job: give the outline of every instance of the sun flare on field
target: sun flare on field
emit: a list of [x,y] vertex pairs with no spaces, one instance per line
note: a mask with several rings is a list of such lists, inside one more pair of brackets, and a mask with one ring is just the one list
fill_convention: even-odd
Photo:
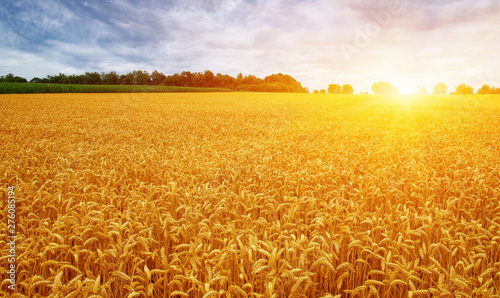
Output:
[[398,84],[395,84],[395,85],[399,90],[399,94],[404,95],[411,95],[416,94],[416,87],[409,83],[402,83]]

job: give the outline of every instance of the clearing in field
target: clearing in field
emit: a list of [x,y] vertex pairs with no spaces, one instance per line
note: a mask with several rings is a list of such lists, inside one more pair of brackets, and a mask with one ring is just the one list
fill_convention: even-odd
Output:
[[[301,94],[234,93],[167,94],[80,94],[0,95],[2,115],[0,177],[2,219],[6,213],[8,185],[17,185],[17,244],[16,248],[17,292],[28,297],[64,296],[99,297],[336,297],[476,296],[491,296],[500,292],[500,97],[496,96],[344,96]],[[1,240],[6,239],[7,220],[0,221]],[[2,255],[0,266],[3,277],[9,262]],[[0,294],[10,293],[4,281]]]

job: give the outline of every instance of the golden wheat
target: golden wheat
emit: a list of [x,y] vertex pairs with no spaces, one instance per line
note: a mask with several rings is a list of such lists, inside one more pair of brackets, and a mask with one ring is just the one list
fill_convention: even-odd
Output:
[[[7,186],[17,184],[17,292],[13,294],[3,281],[0,296],[123,297],[373,297],[489,296],[500,295],[500,97],[482,97],[477,106],[461,108],[466,97],[415,97],[413,102],[400,102],[397,97],[326,96],[322,98],[297,94],[213,93],[208,94],[88,94],[0,95],[0,107],[5,112],[0,127],[0,186],[2,219],[7,209]],[[6,239],[7,220],[0,222],[1,239]],[[6,273],[7,257],[0,256],[0,273]]]

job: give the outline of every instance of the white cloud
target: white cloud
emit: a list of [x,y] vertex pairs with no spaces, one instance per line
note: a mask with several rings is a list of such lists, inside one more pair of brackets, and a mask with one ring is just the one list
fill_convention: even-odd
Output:
[[45,77],[50,74],[51,75],[57,74],[61,72],[68,74],[74,74],[78,73],[81,74],[87,70],[71,66],[56,59],[52,59],[35,54],[10,48],[1,48],[2,55],[2,59],[0,59],[0,68],[6,73],[10,73],[27,78],[29,80],[34,77]]
[[[500,5],[494,1],[464,1],[352,0],[325,0],[287,1],[283,0],[253,1],[234,0],[190,1],[119,1],[105,2],[88,0],[81,4],[74,4],[52,0],[42,1],[26,0],[12,5],[22,10],[17,14],[13,11],[8,22],[0,20],[0,36],[4,40],[5,58],[0,63],[3,70],[28,77],[41,76],[67,71],[111,71],[126,72],[136,69],[152,71],[156,69],[167,73],[210,70],[235,75],[240,72],[262,77],[276,72],[289,73],[311,89],[324,89],[331,83],[352,83],[356,91],[368,90],[375,81],[404,79],[429,84],[445,81],[450,85],[460,82],[476,81],[480,73],[495,73],[500,66],[497,56],[500,51],[498,18],[500,14]],[[341,44],[353,45],[357,50],[348,61],[341,50]],[[369,36],[362,47],[356,44],[360,32]],[[36,67],[28,67],[25,61],[36,63]],[[404,10],[393,10],[399,3]],[[20,27],[11,26],[17,22]]]

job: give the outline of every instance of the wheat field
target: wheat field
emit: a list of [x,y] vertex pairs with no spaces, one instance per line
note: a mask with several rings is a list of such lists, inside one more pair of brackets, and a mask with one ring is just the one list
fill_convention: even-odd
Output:
[[475,297],[500,297],[500,96],[344,96],[299,94],[237,93],[170,94],[76,94],[0,95],[1,120],[0,125],[1,246],[6,251],[8,185],[17,185],[17,269],[16,292],[9,291],[5,278],[8,265],[6,253],[0,254],[1,296],[24,297]]

